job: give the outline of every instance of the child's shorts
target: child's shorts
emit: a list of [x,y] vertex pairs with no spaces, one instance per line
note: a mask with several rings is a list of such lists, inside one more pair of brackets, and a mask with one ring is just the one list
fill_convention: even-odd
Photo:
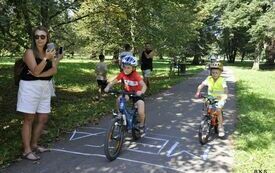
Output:
[[133,100],[133,103],[135,103],[140,100],[144,101],[144,97],[142,96],[134,96],[136,97],[131,97],[129,98]]
[[216,108],[222,109],[224,106],[226,102],[226,100],[221,100],[216,103]]
[[97,80],[98,85],[101,89],[101,91],[105,91],[104,90],[106,87],[108,83],[107,80]]

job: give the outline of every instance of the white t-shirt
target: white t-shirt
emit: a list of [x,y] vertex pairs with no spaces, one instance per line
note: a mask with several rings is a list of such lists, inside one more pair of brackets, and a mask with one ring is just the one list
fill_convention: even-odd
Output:
[[107,66],[104,62],[100,62],[96,65],[96,69],[95,69],[97,77],[95,78],[98,80],[106,80],[107,78]]

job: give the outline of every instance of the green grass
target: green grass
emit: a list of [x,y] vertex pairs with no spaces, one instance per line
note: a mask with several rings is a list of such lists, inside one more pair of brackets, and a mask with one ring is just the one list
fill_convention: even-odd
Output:
[[249,69],[253,66],[248,64],[241,67],[233,67],[235,75],[237,78],[236,90],[238,111],[238,118],[237,129],[235,135],[235,146],[236,150],[235,157],[235,167],[234,172],[238,172],[242,173],[247,172],[253,172],[256,170],[271,172],[275,170],[275,147],[274,143],[275,125],[275,118],[274,114],[275,110],[275,71],[254,71]]
[[[54,141],[58,140],[65,132],[69,132],[78,126],[84,125],[88,123],[96,123],[100,117],[108,115],[115,104],[115,98],[112,96],[107,96],[101,101],[97,101],[93,98],[97,95],[97,84],[95,78],[94,70],[96,61],[85,59],[64,59],[59,68],[58,73],[55,77],[58,99],[53,97],[52,106],[52,111],[47,130],[50,132],[46,135],[42,136],[42,144],[50,144]],[[2,58],[0,61],[0,106],[1,113],[0,120],[0,165],[7,163],[20,157],[22,151],[21,138],[22,114],[16,113],[17,89],[14,85],[13,78],[13,67],[14,59],[6,58]],[[151,88],[151,95],[169,88],[187,78],[183,76],[169,76],[168,62],[164,60],[155,60]],[[110,61],[106,61],[109,65],[109,78],[114,77],[118,72],[117,66],[110,63]],[[188,73],[195,74],[203,69],[203,67],[195,66],[188,66],[187,71]]]

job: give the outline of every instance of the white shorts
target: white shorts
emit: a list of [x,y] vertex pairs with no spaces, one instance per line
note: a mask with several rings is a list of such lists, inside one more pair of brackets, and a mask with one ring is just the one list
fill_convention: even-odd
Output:
[[141,71],[143,72],[143,76],[146,77],[150,77],[151,75],[151,70],[149,69]]
[[17,111],[25,113],[35,114],[36,113],[50,113],[51,109],[51,85],[50,81],[46,80],[38,80],[28,81],[20,80],[18,93],[17,104]]

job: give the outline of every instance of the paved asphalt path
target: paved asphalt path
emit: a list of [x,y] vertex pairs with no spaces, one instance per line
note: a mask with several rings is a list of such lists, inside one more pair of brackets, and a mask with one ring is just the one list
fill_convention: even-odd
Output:
[[223,76],[227,79],[229,90],[229,98],[224,110],[225,116],[225,121],[226,139],[222,140],[218,138],[203,146],[199,143],[197,134],[201,116],[202,100],[193,98],[197,85],[207,76],[208,72],[204,71],[200,73],[196,76],[192,77],[168,90],[146,99],[147,130],[146,135],[141,139],[137,141],[132,141],[129,136],[125,143],[120,156],[115,161],[109,162],[105,157],[103,149],[103,145],[106,129],[110,121],[110,116],[103,118],[98,125],[92,125],[76,129],[67,135],[64,140],[58,142],[53,145],[50,152],[40,154],[41,158],[40,162],[33,162],[25,160],[21,160],[13,164],[4,170],[0,170],[3,173],[167,173],[190,172],[232,172],[233,158],[232,133],[234,132],[236,119],[236,113],[234,87],[234,78],[231,70],[226,67]]

